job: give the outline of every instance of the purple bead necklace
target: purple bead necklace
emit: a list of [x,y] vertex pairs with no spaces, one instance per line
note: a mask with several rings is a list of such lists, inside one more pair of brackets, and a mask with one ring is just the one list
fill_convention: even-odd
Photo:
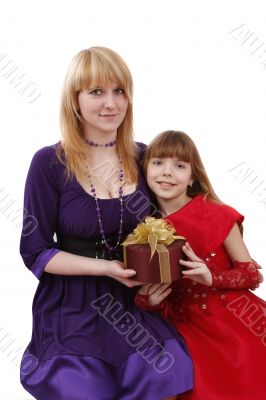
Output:
[[[103,241],[107,249],[111,252],[115,250],[120,243],[123,231],[123,216],[124,212],[123,199],[123,176],[124,178],[123,164],[121,158],[119,160],[120,167],[119,168],[119,177],[120,185],[119,190],[120,212],[120,225],[118,235],[118,240],[115,246],[111,246],[107,243],[105,234],[102,222],[101,213],[99,202],[99,200],[96,193],[96,189],[94,187],[92,182],[90,173],[88,171],[88,165],[85,166],[86,170],[87,177],[89,178],[90,184],[90,189],[93,196],[95,200],[98,219],[100,229],[100,233]],[[97,147],[111,147],[115,145],[116,141],[114,141],[104,144],[98,144],[94,142],[89,140],[85,140],[89,145]]]
[[105,144],[101,144],[95,143],[95,142],[91,140],[85,139],[85,142],[89,144],[90,146],[99,147],[112,147],[116,144],[116,140],[112,141],[109,142]]

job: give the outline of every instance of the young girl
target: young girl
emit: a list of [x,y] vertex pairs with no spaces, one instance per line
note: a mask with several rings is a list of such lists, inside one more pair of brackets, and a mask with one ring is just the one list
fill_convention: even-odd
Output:
[[177,397],[183,400],[266,400],[266,374],[264,369],[266,356],[266,319],[265,315],[266,303],[248,290],[257,288],[263,277],[258,270],[259,266],[252,260],[242,238],[242,224],[244,217],[234,209],[222,203],[214,192],[194,143],[187,135],[181,132],[167,131],[158,135],[146,149],[143,165],[149,187],[156,195],[161,215],[174,225],[177,234],[186,237],[188,243],[182,248],[189,261],[180,261],[185,268],[183,278],[170,284],[146,285],[139,289],[134,302],[142,309],[148,311],[158,311],[167,319],[171,321],[184,338],[191,352],[195,369],[194,389]]

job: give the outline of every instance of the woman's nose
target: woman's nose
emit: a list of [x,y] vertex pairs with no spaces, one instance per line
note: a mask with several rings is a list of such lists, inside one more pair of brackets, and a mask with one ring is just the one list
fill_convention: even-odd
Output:
[[114,94],[112,93],[107,93],[104,100],[104,107],[108,109],[111,109],[115,107],[115,101]]

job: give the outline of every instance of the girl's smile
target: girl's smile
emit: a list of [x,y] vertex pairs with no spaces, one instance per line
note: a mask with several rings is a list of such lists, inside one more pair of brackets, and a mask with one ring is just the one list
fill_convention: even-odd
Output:
[[147,172],[147,182],[150,188],[155,194],[161,209],[165,211],[172,209],[176,210],[178,206],[182,206],[186,203],[191,200],[187,195],[187,187],[193,183],[191,166],[190,163],[184,162],[176,158],[151,158],[148,163]]

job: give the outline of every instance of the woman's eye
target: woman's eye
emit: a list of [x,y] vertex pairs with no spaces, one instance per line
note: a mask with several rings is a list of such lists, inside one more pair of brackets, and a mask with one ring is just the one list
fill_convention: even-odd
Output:
[[117,88],[114,90],[115,94],[121,95],[125,94],[125,90],[121,88]]
[[99,88],[95,89],[94,89],[90,91],[89,90],[89,94],[96,95],[94,96],[101,95],[103,92],[103,90]]

